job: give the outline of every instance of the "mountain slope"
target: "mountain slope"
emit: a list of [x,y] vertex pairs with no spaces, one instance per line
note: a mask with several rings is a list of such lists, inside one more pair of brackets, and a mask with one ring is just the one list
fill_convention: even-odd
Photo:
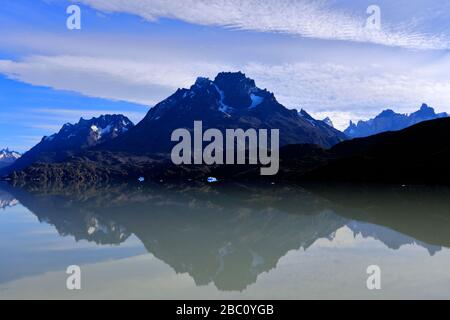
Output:
[[344,132],[347,136],[352,138],[361,137],[365,137],[388,131],[398,131],[424,121],[432,120],[450,116],[446,113],[441,113],[437,114],[434,109],[425,104],[423,104],[419,110],[409,115],[396,113],[391,110],[386,110],[373,119],[366,121],[360,121],[356,124],[350,121],[350,125]]
[[58,133],[48,137],[44,137],[39,144],[26,153],[11,166],[3,170],[10,172],[21,170],[36,162],[46,163],[50,163],[62,161],[69,156],[74,155],[85,149],[101,144],[114,139],[131,129],[134,125],[128,118],[122,115],[104,115],[97,118],[93,118],[89,120],[82,119],[76,124],[65,124]]
[[299,115],[297,111],[287,109],[277,101],[274,95],[266,90],[259,89],[253,80],[239,72],[237,73],[220,73],[214,81],[204,78],[198,78],[195,84],[189,89],[179,89],[174,94],[151,109],[145,118],[131,130],[117,139],[103,145],[97,149],[112,151],[120,151],[132,153],[169,153],[174,145],[171,141],[171,133],[178,128],[193,128],[194,121],[202,121],[204,130],[214,128],[221,130],[241,128],[245,130],[250,128],[259,129],[280,129],[280,145],[307,143],[315,144],[325,147],[330,147],[346,139],[345,135],[339,131],[324,124],[319,126]]

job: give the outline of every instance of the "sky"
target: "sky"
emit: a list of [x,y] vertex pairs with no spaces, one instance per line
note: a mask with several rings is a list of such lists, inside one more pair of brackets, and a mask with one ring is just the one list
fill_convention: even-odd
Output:
[[[290,109],[305,109],[319,120],[329,115],[338,129],[344,130],[350,120],[368,119],[388,108],[404,113],[416,111],[424,101],[440,112],[450,112],[450,4],[448,0],[353,0],[182,0],[2,0],[0,7],[0,148],[7,147],[23,152],[39,142],[43,136],[53,134],[65,123],[108,113],[123,113],[136,123],[143,118],[150,108],[171,94],[178,88],[191,86],[200,75],[212,78],[220,71],[243,71],[261,87],[273,92],[279,101]],[[66,25],[68,6],[74,4],[81,8],[81,30],[69,30]],[[380,29],[367,29],[368,8],[371,4],[380,8]]]

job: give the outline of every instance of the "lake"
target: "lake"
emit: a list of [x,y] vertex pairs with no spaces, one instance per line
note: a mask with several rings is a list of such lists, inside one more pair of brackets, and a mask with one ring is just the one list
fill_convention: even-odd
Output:
[[[292,299],[450,299],[450,187],[325,185],[310,184],[304,185],[199,184],[193,182],[189,184],[152,183],[93,186],[36,186],[14,187],[7,184],[0,184],[0,299]],[[70,291],[66,288],[67,268],[77,264],[81,269],[81,290]],[[374,265],[381,269],[381,290],[369,290],[367,286],[367,268]]]

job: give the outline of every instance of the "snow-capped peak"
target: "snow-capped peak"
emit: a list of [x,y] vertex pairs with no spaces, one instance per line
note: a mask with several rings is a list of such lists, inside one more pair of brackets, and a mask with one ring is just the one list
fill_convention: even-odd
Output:
[[15,151],[10,151],[9,148],[4,149],[0,150],[0,160],[8,160],[6,159],[12,160],[16,160],[21,157],[21,154]]

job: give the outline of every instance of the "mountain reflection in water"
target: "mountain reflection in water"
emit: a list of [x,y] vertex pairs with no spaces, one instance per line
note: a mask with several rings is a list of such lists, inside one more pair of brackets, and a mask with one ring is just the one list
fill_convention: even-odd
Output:
[[257,281],[258,276],[277,267],[278,261],[290,251],[302,249],[306,251],[319,239],[333,239],[337,231],[344,227],[350,228],[354,236],[370,237],[382,242],[390,249],[399,249],[402,245],[413,244],[423,247],[433,256],[444,247],[450,247],[450,189],[442,187],[437,188],[413,187],[371,187],[308,185],[302,187],[274,185],[259,186],[234,184],[230,185],[115,185],[87,188],[81,186],[21,188],[2,185],[2,194],[8,194],[11,199],[16,199],[43,222],[53,225],[61,236],[72,236],[77,240],[86,240],[101,245],[121,245],[133,234],[144,244],[147,251],[170,266],[178,273],[188,273],[199,287],[212,283],[221,291],[242,291]]

